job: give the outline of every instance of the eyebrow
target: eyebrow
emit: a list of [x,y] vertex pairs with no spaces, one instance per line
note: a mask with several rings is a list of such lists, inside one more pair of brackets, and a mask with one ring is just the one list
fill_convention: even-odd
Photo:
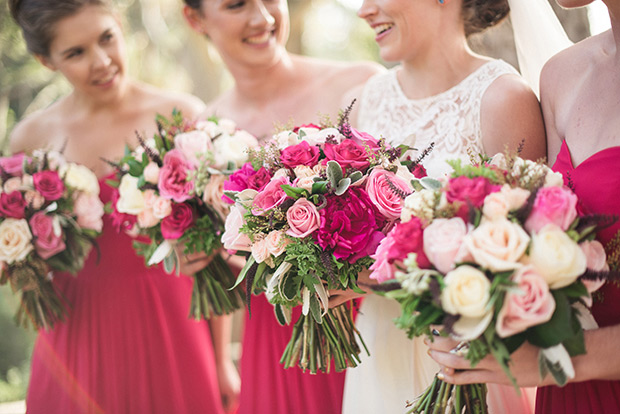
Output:
[[[83,46],[81,45],[77,45],[69,48],[61,52],[61,56],[65,56],[79,49],[83,48]],[[115,29],[112,27],[110,27],[106,29],[99,35],[99,39],[111,33]]]

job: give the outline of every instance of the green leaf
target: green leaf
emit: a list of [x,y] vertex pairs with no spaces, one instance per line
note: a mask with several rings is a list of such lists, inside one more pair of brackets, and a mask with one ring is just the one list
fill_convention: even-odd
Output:
[[175,268],[176,262],[176,256],[174,253],[165,257],[163,262],[165,271],[169,274],[172,274]]
[[320,303],[315,294],[311,294],[310,299],[310,312],[312,315],[317,324],[322,324],[322,319]]
[[290,271],[285,275],[280,283],[282,284],[282,294],[286,299],[290,301],[294,300],[300,290],[301,282],[301,278],[297,277],[297,275],[291,271]]
[[362,179],[363,177],[363,175],[361,171],[354,171],[353,173],[349,175],[350,181],[351,179],[351,184],[352,184]]
[[335,190],[335,194],[338,196],[343,195],[348,189],[351,184],[351,179],[347,177],[340,180],[336,189]]
[[130,159],[127,163],[129,167],[129,174],[135,177],[136,177],[140,176],[143,172],[144,166],[143,168],[142,164],[134,159]]
[[570,285],[559,290],[569,298],[574,298],[578,299],[588,296],[588,292],[586,286],[582,282],[578,280]]
[[230,288],[228,289],[231,291],[235,289],[245,278],[247,273],[250,268],[255,263],[255,259],[251,254],[250,256],[246,261],[245,265],[239,274],[236,280],[234,285]]
[[532,334],[528,336],[528,341],[532,344],[541,348],[549,348],[563,342],[573,336],[571,318],[571,306],[565,294],[559,290],[553,290],[552,294],[556,303],[556,308],[552,317],[548,322],[531,328],[527,331]]
[[324,194],[328,191],[327,190],[328,181],[318,181],[313,183],[312,188],[312,193],[315,194]]
[[274,311],[278,322],[281,326],[285,326],[287,323],[286,319],[283,312],[282,305],[278,304],[277,304],[275,305],[274,306]]
[[338,184],[343,177],[342,169],[340,165],[335,161],[331,160],[327,162],[327,176],[333,188],[337,188]]
[[307,190],[303,188],[293,187],[289,185],[281,185],[282,190],[286,193],[286,195],[292,198],[297,199],[301,198],[302,197],[306,194],[307,194]]
[[434,179],[430,177],[424,177],[420,179],[419,180],[419,181],[423,188],[428,189],[435,191],[441,189],[442,185],[440,181],[436,179]]

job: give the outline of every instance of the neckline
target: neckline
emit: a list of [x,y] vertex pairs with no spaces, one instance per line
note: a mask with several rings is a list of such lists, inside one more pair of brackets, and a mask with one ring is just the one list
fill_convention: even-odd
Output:
[[617,145],[604,148],[592,154],[583,160],[582,162],[575,166],[570,149],[565,139],[562,139],[562,145],[561,149],[565,150],[567,154],[569,164],[572,169],[575,170],[587,163],[601,154],[607,152],[611,150],[616,150],[616,149],[620,150],[620,145]]
[[429,101],[435,100],[455,90],[465,84],[477,74],[492,64],[502,60],[496,59],[494,60],[490,60],[479,67],[468,75],[462,80],[460,82],[444,91],[438,93],[427,97],[415,99],[409,98],[406,96],[398,79],[397,74],[402,68],[401,64],[395,67],[391,70],[391,77],[398,94],[401,98],[410,103],[423,103]]

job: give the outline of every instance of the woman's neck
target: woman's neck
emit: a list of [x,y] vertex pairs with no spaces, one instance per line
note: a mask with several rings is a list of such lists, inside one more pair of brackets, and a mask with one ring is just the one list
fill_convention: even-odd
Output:
[[123,84],[119,86],[119,90],[117,94],[106,99],[97,99],[97,98],[74,89],[72,93],[68,97],[68,102],[72,108],[74,108],[76,114],[81,114],[87,116],[98,114],[113,113],[118,113],[120,109],[124,106],[128,98],[132,97],[138,87],[135,82],[127,80]]

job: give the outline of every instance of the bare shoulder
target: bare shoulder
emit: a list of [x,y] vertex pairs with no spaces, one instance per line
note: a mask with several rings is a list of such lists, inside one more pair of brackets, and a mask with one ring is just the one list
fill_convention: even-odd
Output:
[[492,83],[483,95],[480,110],[481,131],[485,150],[489,153],[494,153],[504,151],[506,146],[513,151],[523,143],[524,145],[522,156],[531,159],[537,159],[545,156],[545,140],[544,125],[538,99],[524,79],[517,75],[510,74],[501,76]]
[[55,138],[53,134],[59,133],[62,129],[59,124],[58,119],[61,119],[62,115],[57,103],[48,108],[37,111],[29,115],[18,123],[13,129],[10,136],[9,145],[9,149],[11,153],[23,152],[30,153],[34,150],[40,148],[47,148],[54,144]]
[[330,61],[319,59],[298,57],[299,60],[303,62],[303,66],[307,69],[306,73],[307,77],[323,84],[324,90],[328,90],[337,91],[341,93],[345,92],[359,85],[365,83],[370,77],[387,69],[375,62],[364,61],[356,62],[346,62]]
[[143,97],[143,101],[148,108],[149,112],[155,112],[168,117],[175,109],[180,111],[188,118],[193,119],[205,112],[206,106],[200,99],[190,94],[165,90],[148,85],[140,85],[139,89]]

